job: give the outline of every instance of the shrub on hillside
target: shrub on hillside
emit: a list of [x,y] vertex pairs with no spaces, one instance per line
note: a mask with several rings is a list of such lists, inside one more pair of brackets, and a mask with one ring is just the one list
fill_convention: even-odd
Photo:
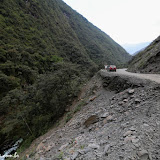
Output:
[[76,66],[72,64],[61,63],[56,65],[52,66],[52,71],[45,74],[39,76],[39,77],[34,84],[30,86],[23,90],[21,88],[10,91],[8,93],[0,102],[0,113],[4,118],[1,123],[0,134],[8,140],[16,140],[19,136],[26,140],[31,137],[34,138],[46,132],[48,128],[52,126],[55,121],[61,116],[62,116],[65,111],[66,106],[71,104],[73,100],[77,95],[79,91],[81,84],[85,81],[84,75],[80,73]]

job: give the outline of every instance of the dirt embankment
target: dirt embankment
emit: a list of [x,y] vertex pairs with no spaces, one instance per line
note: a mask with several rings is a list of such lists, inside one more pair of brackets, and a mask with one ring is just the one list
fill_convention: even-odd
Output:
[[73,116],[65,125],[54,130],[41,139],[37,145],[35,150],[27,153],[28,159],[55,160],[59,160],[63,159],[68,160],[159,160],[160,158],[160,115],[160,85],[153,81],[147,80],[142,78],[140,79],[134,76],[125,75],[116,73],[112,73],[101,70],[86,86],[81,95],[76,107],[83,101],[83,107],[77,112]]

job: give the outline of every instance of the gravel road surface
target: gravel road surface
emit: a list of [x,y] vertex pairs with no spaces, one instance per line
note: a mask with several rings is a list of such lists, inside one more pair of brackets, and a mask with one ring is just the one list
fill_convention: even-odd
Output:
[[[148,79],[154,81],[158,83],[160,83],[160,74],[149,74],[135,73],[127,72],[126,70],[128,69],[117,69],[117,72],[116,73],[118,74],[132,76],[142,79]],[[115,73],[114,71],[113,74]]]

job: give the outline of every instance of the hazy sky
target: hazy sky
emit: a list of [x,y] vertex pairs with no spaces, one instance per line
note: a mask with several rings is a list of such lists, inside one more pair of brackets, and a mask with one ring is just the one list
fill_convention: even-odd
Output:
[[81,14],[86,18],[92,23],[112,37],[115,41],[122,45],[122,44],[129,43],[137,43],[151,41],[158,37],[160,34],[160,0],[64,0],[64,3],[65,2],[75,10]]

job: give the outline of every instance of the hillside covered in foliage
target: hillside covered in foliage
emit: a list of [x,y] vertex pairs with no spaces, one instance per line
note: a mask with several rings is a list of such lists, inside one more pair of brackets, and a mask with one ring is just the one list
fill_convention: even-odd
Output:
[[150,73],[160,73],[160,36],[152,42],[146,49],[142,51],[132,58],[132,59],[129,64],[128,70],[132,72]]
[[77,95],[82,84],[89,78],[94,75],[95,72],[105,64],[113,64],[120,65],[126,63],[130,58],[129,54],[106,34],[90,23],[82,16],[73,10],[62,1],[58,0],[1,0],[0,5],[0,85],[0,149],[4,148],[7,144],[20,138],[20,137],[24,139],[24,143],[28,144],[34,139],[47,131],[64,112],[67,105],[70,105],[73,100]]

